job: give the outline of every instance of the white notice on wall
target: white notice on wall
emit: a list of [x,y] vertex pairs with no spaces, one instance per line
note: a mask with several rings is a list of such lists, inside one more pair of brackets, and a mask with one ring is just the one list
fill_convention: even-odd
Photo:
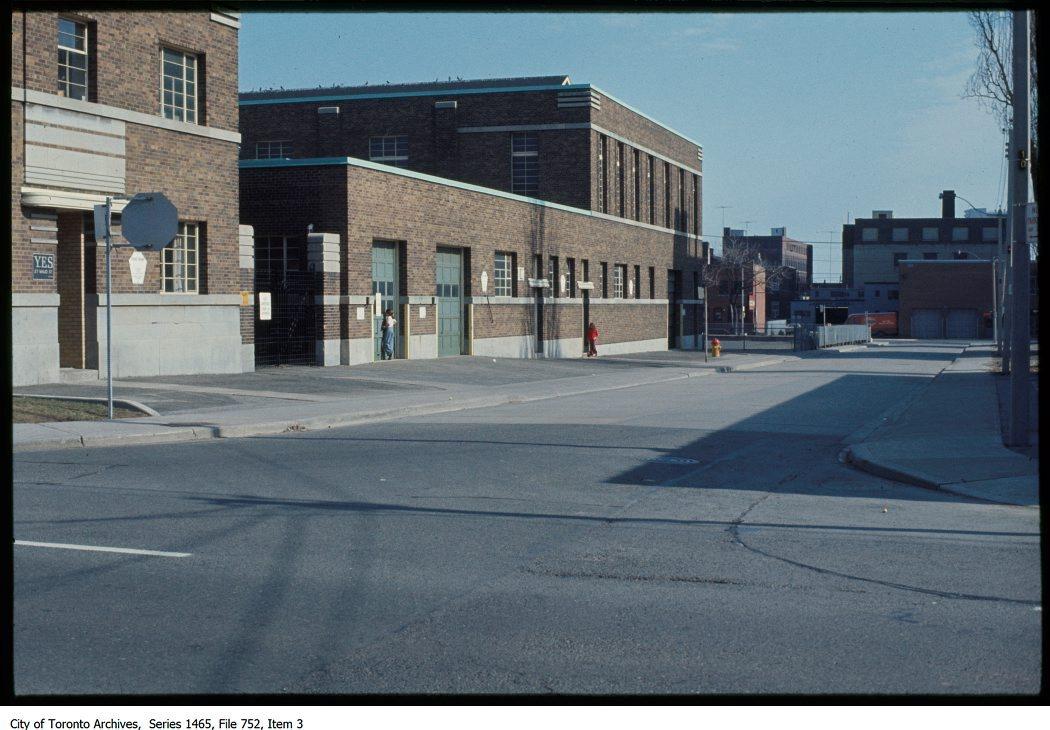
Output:
[[365,320],[365,307],[360,306],[356,308],[356,320]]
[[565,274],[561,274],[559,278],[559,292],[564,294],[566,290],[566,278]]
[[525,268],[520,265],[517,269],[517,277],[518,281],[525,281]]
[[425,306],[420,306],[419,309],[419,318],[421,319],[425,319],[427,314],[427,311]]
[[258,292],[259,302],[259,319],[262,321],[268,321],[272,319],[271,293],[267,292]]
[[136,285],[143,285],[147,266],[147,259],[141,252],[136,250],[129,259],[129,264],[131,275],[132,283]]
[[487,292],[488,276],[487,271],[483,270],[481,274],[480,280],[481,284],[481,289],[483,293]]

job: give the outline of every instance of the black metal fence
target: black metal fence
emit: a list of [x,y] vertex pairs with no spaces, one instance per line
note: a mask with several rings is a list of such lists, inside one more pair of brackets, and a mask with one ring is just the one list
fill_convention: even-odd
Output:
[[315,321],[314,298],[316,289],[314,272],[271,272],[264,270],[256,270],[256,293],[269,293],[271,300],[271,318],[267,320],[260,319],[260,307],[256,306],[255,337],[256,367],[287,365],[316,365],[315,344]]

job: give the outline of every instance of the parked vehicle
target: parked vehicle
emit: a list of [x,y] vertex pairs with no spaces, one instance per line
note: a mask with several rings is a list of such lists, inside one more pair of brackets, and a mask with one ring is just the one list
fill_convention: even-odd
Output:
[[849,315],[845,323],[848,324],[865,324],[865,317],[867,317],[867,322],[870,326],[872,336],[898,336],[898,312],[875,312],[877,313],[857,314]]

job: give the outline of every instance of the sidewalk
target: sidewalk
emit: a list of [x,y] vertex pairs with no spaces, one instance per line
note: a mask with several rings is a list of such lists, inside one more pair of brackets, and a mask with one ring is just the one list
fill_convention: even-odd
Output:
[[933,379],[904,410],[858,443],[848,447],[848,460],[858,468],[883,477],[924,487],[1003,504],[1038,506],[1038,458],[1030,458],[1005,447],[1002,438],[996,378],[990,369],[992,345],[970,346],[956,360]]
[[[74,447],[96,447],[265,435],[345,426],[354,424],[607,391],[714,374],[721,369],[749,369],[781,362],[784,358],[744,355],[725,356],[705,364],[702,353],[659,352],[591,360],[510,360],[468,357],[421,361],[399,361],[338,368],[280,368],[233,375],[158,377],[114,382],[115,397],[140,401],[160,415],[125,420],[14,424],[14,450],[21,451]],[[105,397],[105,382],[16,387],[15,394],[44,394],[80,397]]]

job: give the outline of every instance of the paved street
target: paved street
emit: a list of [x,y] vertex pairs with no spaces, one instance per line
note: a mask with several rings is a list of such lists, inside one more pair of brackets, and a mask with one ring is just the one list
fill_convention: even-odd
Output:
[[[1041,679],[1039,508],[1005,506],[887,481],[840,463],[844,443],[905,404],[964,349],[960,344],[914,342],[630,388],[304,433],[190,443],[16,453],[13,532],[18,541],[159,551],[176,555],[148,555],[15,545],[15,688],[17,693],[357,693],[366,692],[627,693],[1036,693]],[[562,363],[534,363],[524,367],[581,367]],[[652,367],[624,360],[617,368]]]

